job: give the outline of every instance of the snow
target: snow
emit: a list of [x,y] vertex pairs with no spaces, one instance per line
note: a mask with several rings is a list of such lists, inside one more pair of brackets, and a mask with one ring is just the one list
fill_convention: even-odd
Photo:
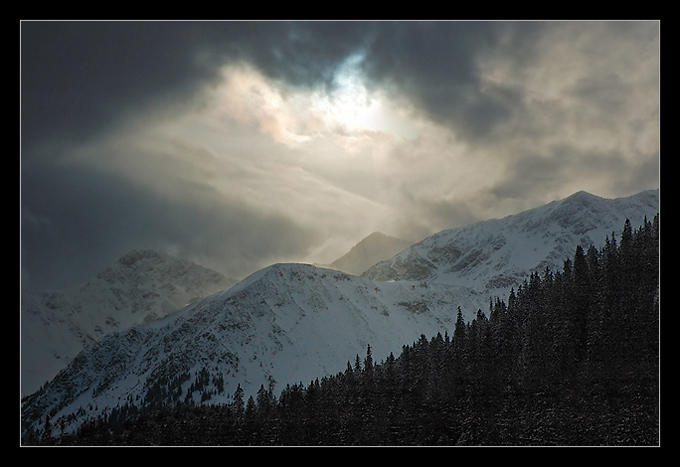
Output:
[[[620,229],[627,217],[635,225],[654,216],[658,209],[658,190],[625,199],[607,200],[583,193],[519,214],[443,231],[374,266],[360,277],[332,269],[297,263],[275,264],[259,270],[235,285],[204,293],[205,297],[170,313],[166,310],[153,320],[123,321],[130,313],[111,314],[107,304],[114,300],[107,292],[118,275],[114,269],[92,309],[102,306],[99,314],[93,312],[90,325],[106,326],[105,316],[116,316],[118,330],[89,345],[41,391],[24,400],[24,421],[40,427],[46,410],[55,410],[54,419],[86,409],[90,417],[104,413],[128,400],[141,401],[154,383],[168,384],[168,378],[187,372],[191,378],[182,385],[182,399],[187,395],[191,383],[204,367],[214,377],[224,377],[224,392],[215,392],[209,402],[227,402],[239,384],[247,397],[272,384],[276,393],[289,384],[304,383],[344,370],[358,355],[362,360],[370,343],[374,360],[380,361],[423,335],[430,337],[439,332],[452,334],[458,306],[469,322],[481,308],[486,313],[491,295],[501,296],[535,270],[560,269],[564,260],[573,256],[577,243],[601,245],[605,237]],[[72,303],[85,304],[89,299],[74,300],[69,294],[56,295],[47,300],[26,295],[23,326],[39,330],[38,321],[44,319],[55,333],[45,333],[47,345],[37,349],[60,348],[55,341],[73,342],[78,339],[55,324],[61,319],[68,325],[75,323]],[[35,303],[56,305],[53,314]],[[160,285],[152,289],[163,300]],[[188,395],[200,403],[200,392]],[[24,346],[37,344],[39,339],[24,342]]]
[[21,324],[22,396],[32,393],[63,369],[80,351],[96,342],[108,333],[159,318],[175,311],[186,303],[227,287],[236,282],[218,273],[189,262],[149,250],[138,250],[121,257],[117,262],[86,283],[62,290],[41,292],[22,289]]
[[603,246],[606,237],[618,237],[626,219],[630,219],[633,226],[641,225],[645,217],[650,221],[659,210],[658,190],[650,190],[628,198],[609,200],[583,192],[579,192],[565,199],[501,219],[494,219],[473,224],[460,228],[445,230],[422,241],[387,260],[377,264],[364,273],[365,277],[383,281],[388,280],[418,279],[433,282],[466,286],[493,296],[506,296],[511,287],[515,287],[533,272],[541,273],[548,267],[553,270],[561,269],[565,260],[572,258],[577,246]]
[[213,294],[175,314],[110,335],[80,354],[81,361],[75,362],[56,377],[47,391],[29,402],[34,406],[45,404],[59,408],[59,400],[74,399],[59,409],[54,418],[74,413],[81,407],[88,407],[88,413],[94,415],[129,398],[143,398],[157,377],[170,365],[175,365],[175,374],[189,372],[192,380],[205,366],[212,376],[222,375],[225,381],[225,392],[213,397],[212,402],[228,401],[239,383],[247,396],[255,395],[260,386],[274,382],[277,391],[289,384],[308,383],[315,378],[341,371],[358,355],[363,358],[370,343],[375,360],[385,359],[390,352],[398,354],[402,345],[412,343],[422,334],[452,333],[457,305],[468,310],[481,300],[478,294],[465,288],[442,285],[431,286],[415,282],[380,283],[333,270],[302,264],[277,264],[259,271],[231,289]]

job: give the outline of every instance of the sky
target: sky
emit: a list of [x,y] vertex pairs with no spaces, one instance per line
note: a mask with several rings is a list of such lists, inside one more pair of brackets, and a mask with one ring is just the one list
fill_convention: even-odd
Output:
[[59,288],[85,281],[131,250],[149,248],[193,261],[237,279],[275,262],[330,263],[374,231],[415,242],[439,231],[520,212],[584,190],[610,199],[660,187],[660,23],[656,21],[21,21],[20,76],[20,214],[21,285],[32,288]]

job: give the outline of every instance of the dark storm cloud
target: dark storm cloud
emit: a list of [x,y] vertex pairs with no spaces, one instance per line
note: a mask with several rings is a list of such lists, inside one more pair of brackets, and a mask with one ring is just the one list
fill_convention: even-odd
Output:
[[[286,23],[103,22],[27,22],[22,23],[21,85],[22,111],[22,275],[28,285],[65,285],[97,271],[131,248],[150,247],[173,251],[188,258],[217,258],[214,267],[236,277],[271,260],[304,252],[312,234],[282,216],[257,209],[238,199],[217,198],[215,194],[189,190],[171,200],[119,174],[99,172],[90,165],[62,164],[79,146],[111,135],[117,127],[154,108],[172,106],[179,111],[201,87],[215,79],[220,66],[228,59],[240,60],[249,59],[268,66],[286,60],[278,56],[270,41],[285,43],[280,36],[293,34]],[[299,79],[293,71],[280,75],[287,79]],[[110,163],[111,156],[101,153],[101,163]],[[305,59],[299,66],[306,67],[310,62]],[[180,173],[190,167],[178,167]]]
[[[658,25],[642,22],[452,22],[336,21],[326,22],[246,21],[72,22],[26,21],[21,24],[22,262],[26,276],[47,283],[49,274],[62,268],[80,276],[97,271],[131,248],[154,247],[196,260],[214,258],[216,268],[239,277],[268,261],[298,255],[318,246],[330,232],[311,225],[310,219],[327,211],[349,231],[359,231],[384,203],[397,220],[414,218],[402,231],[413,235],[506,213],[502,200],[536,197],[525,202],[535,205],[583,188],[601,195],[626,195],[626,190],[651,188],[658,168]],[[282,120],[307,109],[311,93],[305,94],[300,107],[255,109],[244,96],[232,96],[231,127],[222,127],[228,116],[182,146],[173,118],[210,104],[207,90],[221,87],[226,64],[245,64],[245,75],[236,75],[235,84],[254,69],[267,80],[253,82],[287,105],[284,98],[310,90],[328,98],[338,84],[337,75],[349,57],[359,57],[353,64],[362,74],[361,83],[413,117],[415,138],[379,147],[385,140],[370,139],[370,131],[346,139],[365,149],[361,162],[331,145],[350,132],[339,126],[332,140],[318,129],[318,114],[286,127]],[[308,147],[287,148],[267,137],[292,129],[297,141],[313,140]],[[291,201],[289,209],[275,212],[263,206],[269,201]],[[309,199],[347,208],[338,213]],[[188,132],[207,121],[200,115]],[[251,113],[233,125],[238,112]],[[305,198],[303,186],[316,187]],[[213,141],[200,140],[207,133]]]
[[106,131],[108,125],[136,109],[167,99],[176,94],[191,91],[211,76],[212,68],[196,61],[197,38],[190,24],[157,22],[82,22],[78,21],[36,22],[22,22],[21,48],[22,106],[22,133],[24,143],[31,143],[36,138],[56,137],[72,139],[78,141]]
[[209,25],[212,50],[221,51],[231,58],[238,57],[256,65],[267,75],[300,86],[332,86],[333,71],[352,53],[363,54],[362,70],[375,87],[389,86],[396,95],[406,99],[428,118],[441,124],[455,126],[462,137],[476,139],[486,135],[510,116],[514,101],[508,102],[506,89],[483,90],[478,60],[486,51],[502,48],[505,54],[517,55],[520,62],[540,30],[543,23],[527,22],[518,23],[429,21],[419,22],[372,21],[358,22],[331,21],[327,22],[278,23],[235,23],[224,29],[220,24]]
[[225,61],[244,60],[254,64],[270,76],[285,80],[297,85],[312,85],[329,80],[333,69],[361,42],[365,30],[364,23],[344,22],[309,23],[230,21],[225,22],[161,21],[74,21],[38,22],[22,22],[22,91],[25,131],[76,131],[84,133],[101,129],[101,125],[126,108],[148,105],[156,101],[175,97],[179,92],[188,94],[210,79]]
[[305,254],[309,244],[317,240],[315,234],[280,215],[250,206],[241,200],[226,198],[203,186],[175,181],[172,196],[149,189],[126,177],[75,166],[65,168],[48,164],[23,176],[23,207],[22,250],[25,285],[37,287],[48,285],[63,287],[85,280],[130,250],[142,248],[152,248],[192,260],[237,278],[245,271],[252,271],[279,258]]
[[331,86],[334,71],[347,56],[360,48],[372,34],[373,23],[337,21],[323,22],[298,22],[272,21],[270,22],[251,22],[205,23],[199,26],[203,29],[204,50],[211,54],[211,59],[219,61],[228,60],[243,60],[255,65],[264,73],[273,78],[285,81],[297,86]]
[[165,101],[181,93],[187,95],[212,78],[225,61],[242,60],[253,64],[269,76],[299,86],[329,86],[335,70],[349,54],[360,50],[365,52],[365,72],[379,84],[391,84],[397,92],[407,95],[433,120],[458,124],[470,137],[483,135],[508,116],[509,108],[501,99],[481,92],[476,60],[480,53],[502,42],[511,51],[539,25],[534,23],[523,23],[511,27],[504,23],[488,22],[262,22],[29,22],[22,23],[22,109],[24,142],[29,143],[33,137],[48,135],[67,136],[79,139],[105,130],[108,124],[143,106]]
[[541,23],[462,22],[419,22],[399,23],[387,22],[378,24],[379,33],[374,35],[367,50],[366,70],[371,77],[379,82],[393,84],[397,93],[409,96],[415,106],[429,118],[436,122],[455,128],[460,137],[474,140],[485,136],[511,115],[513,102],[508,102],[508,90],[499,89],[488,91],[484,89],[479,64],[480,57],[492,50],[497,53],[501,47],[504,54],[521,57],[541,27]]

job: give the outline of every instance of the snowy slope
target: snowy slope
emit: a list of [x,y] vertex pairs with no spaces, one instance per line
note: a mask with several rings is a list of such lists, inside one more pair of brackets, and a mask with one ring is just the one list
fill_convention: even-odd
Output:
[[343,370],[358,355],[364,357],[368,343],[378,361],[416,340],[421,334],[432,336],[439,332],[452,333],[458,305],[468,321],[474,317],[478,308],[487,311],[490,296],[502,296],[536,270],[541,272],[547,267],[560,270],[565,259],[572,258],[577,245],[602,245],[606,236],[617,236],[627,218],[635,226],[658,213],[659,194],[657,190],[611,201],[582,192],[523,213],[441,232],[370,268],[361,278],[333,270],[301,264],[279,264],[264,268],[229,289],[212,294],[165,317],[108,336],[82,352],[42,390],[24,400],[23,420],[41,427],[46,413],[54,413],[53,420],[73,414],[96,416],[128,403],[143,406],[188,399],[198,403],[228,401],[239,383],[250,396],[262,386],[274,385],[276,392],[293,383],[304,382]]
[[[154,394],[163,394],[166,402],[189,397],[198,403],[212,391],[210,402],[228,401],[239,383],[247,396],[254,395],[261,385],[280,391],[286,384],[307,383],[318,377],[343,371],[358,355],[363,358],[370,343],[375,360],[386,358],[391,351],[398,356],[402,345],[412,343],[422,334],[429,336],[453,330],[457,306],[469,311],[485,298],[465,288],[412,282],[380,283],[334,270],[301,264],[277,264],[259,271],[227,291],[219,292],[164,318],[111,335],[82,353],[43,390],[26,400],[25,421],[41,424],[40,417],[47,411],[54,411],[53,421],[73,413],[101,414],[103,410],[131,401],[140,406],[154,404]],[[207,384],[197,384],[203,369]]]
[[332,269],[336,269],[350,274],[359,275],[378,262],[388,259],[401,251],[411,245],[411,242],[385,235],[379,232],[374,232],[359,242],[347,253],[331,263],[328,267]]
[[425,239],[386,261],[380,262],[365,272],[363,276],[376,280],[426,280],[432,283],[454,284],[469,287],[492,296],[505,296],[511,287],[516,287],[533,272],[542,273],[547,266],[554,271],[562,268],[565,259],[573,257],[576,248],[579,244],[586,248],[591,245],[602,246],[607,236],[618,239],[625,220],[629,219],[634,227],[641,225],[645,217],[650,221],[659,210],[659,190],[649,190],[627,198],[606,199],[584,192],[579,192],[567,198],[505,218],[485,221],[458,228],[446,230]]
[[204,268],[193,263],[148,250],[130,252],[90,281],[74,288],[44,292],[22,290],[21,348],[22,352],[22,396],[35,391],[64,367],[83,349],[109,333],[161,317],[213,292],[227,288],[235,282],[214,271]]

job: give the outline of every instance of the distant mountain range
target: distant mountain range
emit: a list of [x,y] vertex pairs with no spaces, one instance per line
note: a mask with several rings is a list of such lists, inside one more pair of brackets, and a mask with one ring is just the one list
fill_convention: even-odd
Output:
[[149,250],[129,252],[111,266],[86,283],[68,289],[45,291],[22,290],[21,305],[22,316],[21,329],[22,395],[30,394],[54,376],[62,369],[82,350],[112,332],[157,319],[209,294],[229,287],[237,281],[216,272],[187,261]]
[[[657,190],[611,201],[582,192],[565,199],[519,214],[440,232],[371,267],[360,277],[331,269],[302,264],[277,264],[260,270],[229,289],[225,287],[183,308],[155,305],[151,321],[143,319],[150,314],[126,311],[122,315],[142,318],[124,329],[122,317],[114,312],[118,292],[94,293],[98,298],[80,299],[81,303],[99,303],[97,323],[117,322],[119,330],[88,346],[48,384],[22,401],[24,428],[42,426],[48,413],[54,421],[63,417],[67,427],[75,428],[86,416],[104,416],[124,411],[130,406],[152,408],[184,402],[204,403],[228,401],[239,385],[247,396],[256,394],[260,387],[284,388],[288,384],[305,382],[344,370],[347,363],[364,354],[369,343],[377,361],[417,340],[421,334],[452,333],[458,306],[468,321],[481,309],[486,312],[492,294],[505,294],[536,270],[561,269],[564,260],[573,256],[576,245],[602,245],[606,236],[617,236],[627,218],[635,227],[658,212],[659,195]],[[137,297],[150,297],[149,276],[159,280],[153,290],[163,289],[161,276],[150,266],[142,276],[117,288]],[[37,325],[43,309],[34,312],[25,309],[22,331]],[[76,312],[60,304],[49,317],[54,322]],[[136,261],[127,260],[107,274],[105,291],[110,289],[119,268]],[[23,341],[23,350],[29,352],[36,341]],[[159,300],[167,294],[156,292]]]

